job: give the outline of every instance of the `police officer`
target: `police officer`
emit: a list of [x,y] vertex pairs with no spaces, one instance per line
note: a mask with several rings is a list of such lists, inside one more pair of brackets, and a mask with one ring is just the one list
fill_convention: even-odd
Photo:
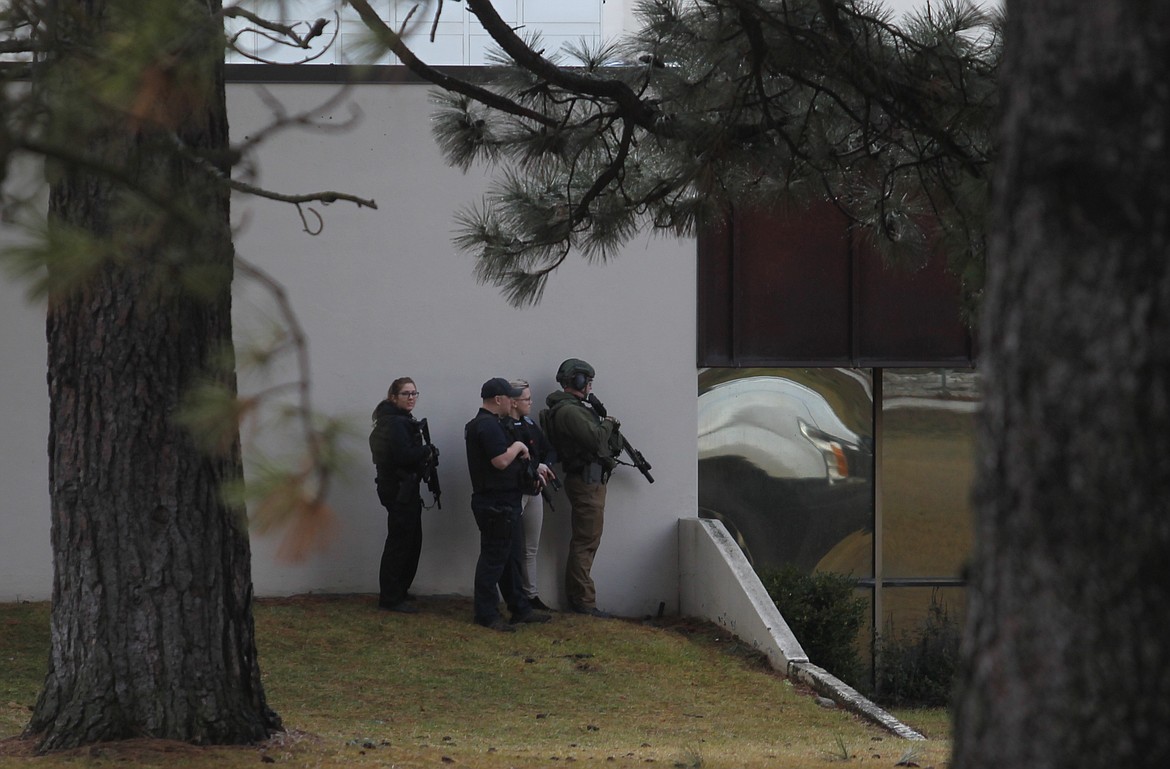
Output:
[[[512,387],[506,379],[496,377],[481,386],[482,407],[464,429],[468,466],[473,488],[471,506],[481,537],[481,547],[474,578],[474,621],[480,625],[497,631],[512,632],[516,623],[547,622],[551,616],[533,610],[521,589],[520,564],[523,557],[524,538],[520,520],[522,499],[522,463],[516,460],[527,461],[529,454],[525,442],[509,439],[502,420],[509,417],[513,400],[521,395],[521,390]],[[511,613],[511,625],[499,614],[497,584]]]
[[539,597],[536,581],[539,544],[543,524],[544,508],[543,490],[546,485],[554,483],[556,477],[551,467],[556,461],[556,454],[551,444],[530,415],[532,404],[532,396],[529,383],[521,378],[510,381],[512,387],[521,391],[520,395],[512,401],[510,419],[506,422],[510,438],[522,441],[528,446],[529,456],[523,500],[522,519],[524,538],[524,557],[521,563],[522,589],[532,608],[543,611],[553,611]]
[[433,445],[424,445],[420,424],[412,414],[419,396],[419,389],[412,378],[402,377],[392,382],[386,399],[377,405],[373,413],[374,426],[368,440],[377,471],[376,486],[379,500],[387,512],[387,534],[379,570],[379,607],[404,614],[418,611],[406,602],[412,597],[407,592],[416,574],[422,545],[421,500],[419,485],[427,463],[437,457],[438,451]]
[[595,586],[590,572],[603,532],[607,483],[610,473],[617,464],[616,458],[620,451],[619,423],[615,418],[598,414],[590,400],[595,372],[592,366],[581,359],[571,358],[562,362],[555,376],[563,391],[551,393],[546,399],[547,409],[541,416],[541,422],[562,463],[564,487],[571,506],[571,536],[565,578],[566,593],[571,611],[596,617],[612,616],[597,608]]

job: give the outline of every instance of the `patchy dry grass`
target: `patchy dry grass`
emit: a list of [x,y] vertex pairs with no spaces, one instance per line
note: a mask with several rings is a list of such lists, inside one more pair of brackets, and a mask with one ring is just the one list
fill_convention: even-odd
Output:
[[549,624],[524,627],[515,634],[498,634],[471,624],[468,598],[420,598],[418,616],[378,612],[371,596],[314,596],[260,601],[255,611],[262,666],[270,705],[280,713],[288,730],[261,746],[245,748],[198,748],[154,739],[114,743],[43,757],[33,757],[29,743],[17,739],[41,681],[48,641],[45,604],[0,604],[0,769],[117,766],[233,769],[262,762],[302,767],[417,767],[447,765],[494,769],[594,765],[611,767],[656,764],[689,769],[735,767],[835,767],[845,763],[892,768],[909,755],[915,765],[941,768],[949,758],[949,732],[942,711],[902,712],[899,716],[934,739],[922,744],[906,742],[846,713],[818,706],[814,697],[769,670],[761,657],[712,624],[670,618],[653,622],[602,620],[559,613]]

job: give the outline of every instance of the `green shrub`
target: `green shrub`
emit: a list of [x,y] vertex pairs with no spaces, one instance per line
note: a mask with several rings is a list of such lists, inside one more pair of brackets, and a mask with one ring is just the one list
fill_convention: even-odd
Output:
[[939,707],[948,705],[953,691],[958,662],[961,631],[957,621],[949,615],[945,603],[939,600],[933,592],[924,625],[914,634],[896,635],[891,622],[886,632],[875,644],[875,700],[884,706],[917,707]]
[[791,566],[762,573],[761,579],[770,596],[812,662],[849,684],[856,685],[863,668],[857,646],[858,634],[863,624],[867,603],[864,598],[857,596],[855,579],[850,576],[825,572],[805,574]]

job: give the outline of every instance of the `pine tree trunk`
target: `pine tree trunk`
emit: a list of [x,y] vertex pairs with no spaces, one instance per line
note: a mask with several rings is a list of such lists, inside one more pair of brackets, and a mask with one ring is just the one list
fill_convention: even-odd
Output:
[[[100,741],[147,736],[215,745],[263,740],[280,722],[266,706],[254,641],[249,541],[244,514],[221,499],[221,484],[241,476],[238,441],[219,457],[205,456],[173,418],[184,391],[212,369],[211,360],[231,350],[230,283],[232,256],[228,193],[189,161],[173,158],[164,133],[138,128],[123,119],[89,138],[87,150],[120,161],[133,182],[172,192],[171,209],[203,224],[190,230],[173,218],[158,229],[157,213],[127,201],[124,187],[81,168],[66,168],[50,189],[50,219],[112,241],[116,252],[81,289],[51,298],[48,314],[49,458],[54,570],[49,671],[28,729],[46,751]],[[221,56],[207,80],[212,92],[169,103],[183,112],[176,131],[186,144],[213,152],[228,145]],[[87,3],[84,9],[101,24],[102,3]],[[202,276],[197,295],[188,290],[195,274]],[[234,388],[232,374],[220,374]],[[210,4],[196,2],[205,15]]]
[[984,318],[982,367],[987,385],[977,497],[977,544],[955,731],[955,769],[1075,769],[1079,767],[1165,767],[1170,756],[1170,512],[1170,2],[1073,2],[1069,0],[1023,0],[1007,3],[1006,63],[1002,72],[1003,126]]

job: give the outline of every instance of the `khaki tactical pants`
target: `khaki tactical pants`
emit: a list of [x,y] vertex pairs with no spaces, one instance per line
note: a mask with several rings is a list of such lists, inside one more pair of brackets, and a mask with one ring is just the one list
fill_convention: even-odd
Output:
[[566,594],[570,607],[596,608],[596,590],[590,573],[603,531],[605,502],[607,486],[603,483],[588,484],[580,474],[569,474],[564,481],[565,490],[571,505],[571,537],[568,555],[565,580]]

